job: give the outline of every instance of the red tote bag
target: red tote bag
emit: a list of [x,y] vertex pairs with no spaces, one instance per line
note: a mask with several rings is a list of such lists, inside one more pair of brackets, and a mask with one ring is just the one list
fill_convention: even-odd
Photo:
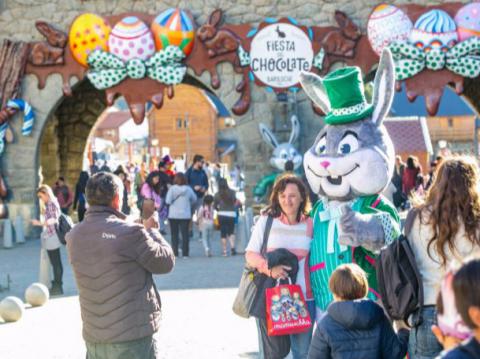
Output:
[[275,336],[297,334],[308,331],[311,327],[312,323],[303,294],[299,285],[289,284],[283,285],[279,285],[277,280],[277,286],[266,289],[266,313],[268,336]]

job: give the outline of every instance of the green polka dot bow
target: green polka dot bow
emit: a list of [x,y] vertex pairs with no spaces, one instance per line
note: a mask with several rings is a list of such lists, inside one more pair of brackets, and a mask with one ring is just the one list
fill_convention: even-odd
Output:
[[398,42],[392,43],[388,46],[392,53],[395,62],[396,76],[396,80],[403,80],[414,76],[425,69],[436,70],[440,70],[445,68],[464,77],[474,78],[480,75],[480,39],[476,37],[472,37],[459,43],[444,53],[439,49],[435,49],[425,52],[411,44],[407,42]]
[[186,66],[180,62],[185,56],[180,48],[171,45],[154,54],[152,57],[145,61],[137,58],[132,59],[125,62],[115,55],[101,50],[95,50],[88,56],[87,61],[90,67],[87,76],[91,82],[97,89],[101,90],[115,86],[126,78],[139,79],[147,77],[168,85],[174,85],[181,82],[186,72]]

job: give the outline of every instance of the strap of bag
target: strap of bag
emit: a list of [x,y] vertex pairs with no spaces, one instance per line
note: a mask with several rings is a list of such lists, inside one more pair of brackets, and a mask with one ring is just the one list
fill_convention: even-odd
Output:
[[269,236],[273,221],[273,217],[272,217],[269,215],[268,215],[266,223],[264,232],[263,241],[260,253],[263,257],[265,255]]

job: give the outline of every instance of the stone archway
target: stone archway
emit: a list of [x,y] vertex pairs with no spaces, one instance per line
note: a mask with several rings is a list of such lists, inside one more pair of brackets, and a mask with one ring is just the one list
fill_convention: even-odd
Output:
[[57,108],[53,110],[47,119],[39,147],[39,163],[41,167],[44,183],[52,185],[59,176],[64,176],[67,182],[72,186],[76,183],[79,174],[82,169],[83,157],[87,140],[91,130],[100,115],[106,107],[105,97],[102,91],[95,89],[87,79],[75,86],[72,97],[65,97]]

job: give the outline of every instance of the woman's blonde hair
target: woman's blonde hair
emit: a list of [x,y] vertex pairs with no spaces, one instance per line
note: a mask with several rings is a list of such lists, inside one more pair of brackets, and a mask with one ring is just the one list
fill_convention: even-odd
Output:
[[[36,192],[37,196],[40,193],[47,195],[49,198],[49,200],[56,204],[57,207],[59,207],[59,204],[57,199],[53,192],[52,188],[49,185],[43,184],[37,188]],[[45,209],[45,204],[40,201],[40,205],[41,213],[44,213]]]

